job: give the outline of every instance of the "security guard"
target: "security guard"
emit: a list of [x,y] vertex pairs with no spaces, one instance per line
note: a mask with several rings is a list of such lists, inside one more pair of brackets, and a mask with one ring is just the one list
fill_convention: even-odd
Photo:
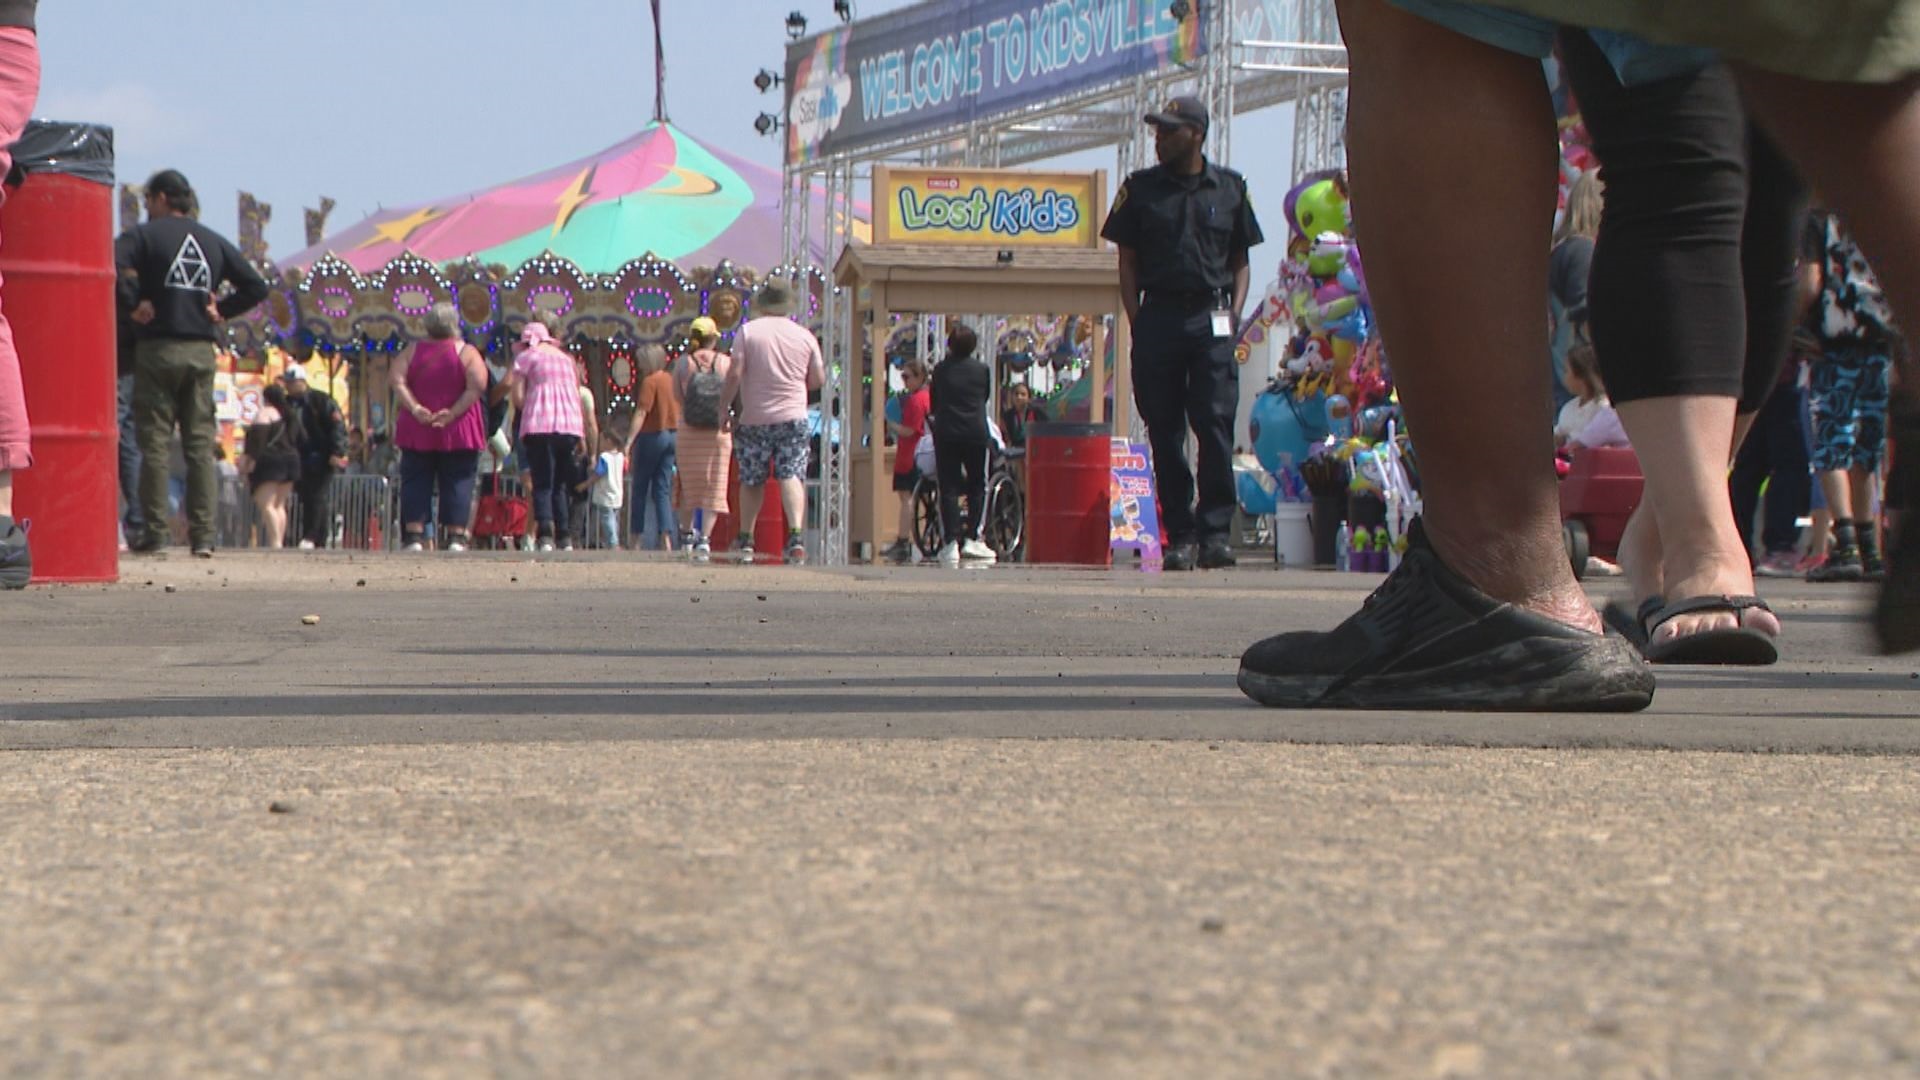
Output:
[[[1154,130],[1157,166],[1131,174],[1117,193],[1101,235],[1118,246],[1122,300],[1133,331],[1132,368],[1135,402],[1148,431],[1163,519],[1166,570],[1219,569],[1236,563],[1228,538],[1237,498],[1232,466],[1232,436],[1239,400],[1238,370],[1232,354],[1249,285],[1249,249],[1264,241],[1241,174],[1206,161],[1201,150],[1209,125],[1209,112],[1197,98],[1181,95],[1144,119]],[[1198,440],[1198,513],[1195,508],[1195,477],[1185,458],[1188,425]]]

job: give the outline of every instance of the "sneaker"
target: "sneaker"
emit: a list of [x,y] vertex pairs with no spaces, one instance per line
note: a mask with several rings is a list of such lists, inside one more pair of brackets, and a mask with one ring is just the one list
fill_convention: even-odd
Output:
[[455,540],[449,542],[443,550],[448,553],[461,553],[469,550],[468,545],[461,541]]
[[1824,562],[1810,569],[1806,575],[1806,581],[1815,583],[1856,582],[1863,579],[1864,571],[1857,548],[1850,547],[1833,551]]
[[705,539],[698,539],[692,544],[691,551],[693,561],[697,563],[708,563],[711,559],[711,546],[709,541]]
[[940,548],[936,558],[941,565],[948,567],[956,567],[960,564],[961,556],[960,546],[957,542],[949,541]]
[[1409,547],[1401,563],[1358,612],[1330,632],[1292,632],[1271,637],[1248,648],[1242,659],[1237,683],[1248,696],[1265,705],[1281,707],[1503,711],[1634,711],[1648,706],[1655,686],[1651,669],[1627,640],[1581,630],[1489,597],[1446,567],[1428,543],[1418,518],[1408,530]]
[[1227,543],[1220,541],[1214,541],[1203,545],[1198,555],[1197,564],[1199,568],[1208,570],[1237,567],[1237,558]]
[[975,539],[969,539],[960,544],[959,553],[962,560],[987,563],[993,563],[997,561],[997,554],[981,540]]
[[785,561],[789,564],[795,565],[804,564],[807,560],[807,551],[804,541],[798,533],[789,537],[785,553]]
[[302,539],[297,546],[299,550],[306,551],[316,550],[316,545],[313,541],[306,539]]
[[129,553],[136,555],[146,555],[157,556],[163,554],[164,542],[157,537],[149,535],[133,539],[129,542],[128,549]]
[[746,564],[752,564],[755,559],[755,550],[751,540],[744,537],[736,542],[735,551],[739,561]]
[[1792,551],[1769,554],[1756,564],[1753,571],[1756,577],[1779,578],[1787,578],[1800,576],[1804,572],[1800,560]]
[[1166,571],[1183,572],[1195,569],[1195,548],[1191,545],[1173,545],[1164,551],[1162,569]]
[[194,545],[191,549],[191,557],[199,559],[211,559],[214,555],[214,548],[210,546],[200,545]]
[[425,548],[423,543],[419,541],[415,541],[407,543],[403,547],[403,552],[412,553],[424,552]]
[[0,516],[0,589],[16,590],[25,588],[31,579],[31,555],[26,531],[20,528],[10,516]]
[[538,553],[552,553],[555,549],[554,543],[551,540],[543,539],[538,542],[537,549]]
[[1878,583],[1884,581],[1886,576],[1885,562],[1877,552],[1870,553],[1863,550],[1861,554],[1862,580]]
[[882,552],[882,557],[885,561],[898,565],[904,565],[912,561],[913,553],[913,546],[909,540],[902,538],[897,540]]

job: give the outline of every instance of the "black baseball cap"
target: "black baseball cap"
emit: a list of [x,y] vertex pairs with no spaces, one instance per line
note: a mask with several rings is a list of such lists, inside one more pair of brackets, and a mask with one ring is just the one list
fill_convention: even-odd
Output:
[[1207,107],[1197,96],[1182,95],[1172,98],[1160,111],[1146,114],[1144,118],[1145,122],[1152,125],[1189,125],[1204,131],[1210,127],[1210,117]]

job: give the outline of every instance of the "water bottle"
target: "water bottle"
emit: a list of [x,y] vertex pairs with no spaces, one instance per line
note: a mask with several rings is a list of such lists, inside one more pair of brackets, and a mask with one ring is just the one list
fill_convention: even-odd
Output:
[[1336,571],[1347,572],[1351,566],[1351,532],[1347,523],[1342,522],[1337,532],[1335,543],[1336,551]]

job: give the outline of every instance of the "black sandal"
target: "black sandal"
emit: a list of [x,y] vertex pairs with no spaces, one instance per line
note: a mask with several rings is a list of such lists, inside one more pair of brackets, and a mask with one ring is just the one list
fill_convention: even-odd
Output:
[[1609,601],[1603,608],[1601,613],[1603,624],[1621,636],[1644,654],[1649,642],[1648,620],[1657,614],[1666,604],[1664,597],[1653,595],[1642,601],[1636,610],[1629,610],[1625,604],[1619,601]]
[[1771,665],[1778,660],[1778,649],[1773,637],[1743,624],[1736,627],[1715,629],[1659,641],[1651,641],[1652,633],[1672,618],[1685,614],[1709,612],[1730,612],[1739,620],[1745,611],[1754,609],[1771,612],[1770,607],[1758,596],[1717,595],[1685,598],[1660,608],[1645,625],[1650,641],[1642,650],[1650,662],[1664,664],[1755,666]]

